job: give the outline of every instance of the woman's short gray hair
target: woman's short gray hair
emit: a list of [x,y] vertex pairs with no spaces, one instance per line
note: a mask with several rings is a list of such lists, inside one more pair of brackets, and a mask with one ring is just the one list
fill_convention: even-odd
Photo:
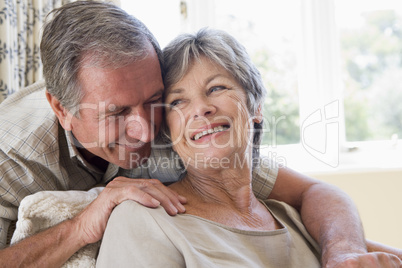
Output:
[[66,109],[72,111],[74,115],[79,115],[77,108],[83,96],[78,78],[79,71],[84,63],[103,68],[119,68],[145,57],[150,43],[154,47],[162,67],[162,54],[158,42],[144,24],[118,7],[110,3],[91,1],[79,1],[70,3],[52,11],[49,15],[54,16],[45,24],[40,47],[43,66],[43,71],[48,92],[59,100]]
[[[255,115],[258,109],[262,108],[266,94],[266,90],[264,86],[260,73],[252,62],[245,48],[233,37],[224,31],[205,28],[199,31],[195,34],[183,34],[174,39],[163,51],[164,63],[164,83],[166,89],[179,81],[186,74],[194,60],[198,59],[202,56],[204,56],[226,69],[237,81],[244,88],[247,98],[247,107],[251,115]],[[255,132],[253,142],[255,148],[254,153],[254,157],[258,156],[258,149],[262,136],[263,123],[254,123]]]

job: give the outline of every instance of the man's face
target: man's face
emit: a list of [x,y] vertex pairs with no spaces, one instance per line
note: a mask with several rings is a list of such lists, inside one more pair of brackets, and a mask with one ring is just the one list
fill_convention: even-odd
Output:
[[147,57],[118,69],[104,69],[96,67],[85,67],[80,70],[79,78],[84,95],[79,108],[80,114],[78,118],[71,115],[71,129],[74,136],[86,150],[83,154],[90,163],[92,156],[97,156],[107,161],[126,169],[137,167],[143,158],[150,155],[152,141],[159,130],[162,118],[162,95],[164,87],[158,58],[154,49],[150,46]]

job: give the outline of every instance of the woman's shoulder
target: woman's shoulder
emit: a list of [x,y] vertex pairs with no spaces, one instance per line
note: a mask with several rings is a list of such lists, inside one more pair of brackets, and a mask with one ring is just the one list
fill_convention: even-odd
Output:
[[130,230],[133,225],[142,224],[145,222],[150,221],[151,215],[147,212],[147,208],[136,202],[131,200],[126,200],[121,203],[114,208],[109,218],[108,225],[114,225],[111,223],[115,223],[122,227],[124,226]]
[[318,245],[308,232],[302,221],[301,216],[297,210],[291,206],[283,202],[271,199],[266,199],[268,200],[261,201],[279,222],[287,227],[291,233],[293,235],[297,234],[299,236],[310,243],[312,248],[314,249],[315,253],[320,252],[320,249]]
[[122,216],[126,217],[133,214],[140,215],[150,215],[155,212],[159,213],[163,212],[166,213],[162,207],[160,206],[157,208],[149,208],[143,205],[142,205],[135,201],[131,200],[125,200],[114,208],[112,215],[118,216]]
[[125,200],[114,208],[113,213],[121,213],[128,210],[142,210],[143,206],[136,202],[132,200]]

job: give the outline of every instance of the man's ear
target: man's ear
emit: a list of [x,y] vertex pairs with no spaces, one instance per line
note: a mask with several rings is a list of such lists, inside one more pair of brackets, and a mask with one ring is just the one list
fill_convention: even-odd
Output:
[[51,107],[58,119],[61,125],[65,130],[70,131],[72,130],[71,121],[72,117],[71,113],[69,113],[67,109],[65,109],[57,99],[46,90],[46,97]]
[[253,118],[253,122],[256,123],[261,123],[263,120],[263,116],[261,103],[258,107],[256,112]]

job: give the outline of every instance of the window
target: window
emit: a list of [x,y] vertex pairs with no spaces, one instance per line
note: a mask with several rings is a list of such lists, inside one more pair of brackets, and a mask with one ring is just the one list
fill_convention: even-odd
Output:
[[266,146],[275,147],[281,144],[292,144],[300,142],[299,107],[298,89],[297,64],[297,29],[300,7],[297,1],[291,0],[277,1],[257,0],[243,1],[221,0],[215,2],[215,23],[214,27],[225,30],[234,36],[246,47],[248,52],[261,73],[267,89],[268,94],[264,109],[264,119],[265,129],[262,144]]
[[130,14],[142,21],[154,35],[162,48],[168,44],[172,39],[182,32],[181,29],[180,0],[146,0],[148,1],[140,0],[120,0],[120,6]]
[[122,7],[143,21],[155,35],[163,47],[180,32],[193,32],[205,26],[226,30],[240,41],[246,48],[262,75],[269,93],[265,105],[264,121],[266,125],[261,153],[267,154],[279,162],[304,172],[345,168],[368,167],[401,167],[402,150],[397,140],[402,136],[402,53],[402,5],[399,0],[353,0],[285,0],[281,1],[267,0],[206,0],[202,1],[194,0],[121,0]]
[[402,78],[402,4],[398,1],[353,1],[337,0],[336,5],[337,19],[339,27],[342,65],[342,75],[344,86],[344,97],[346,138],[349,141],[384,140],[396,139],[402,136]]

